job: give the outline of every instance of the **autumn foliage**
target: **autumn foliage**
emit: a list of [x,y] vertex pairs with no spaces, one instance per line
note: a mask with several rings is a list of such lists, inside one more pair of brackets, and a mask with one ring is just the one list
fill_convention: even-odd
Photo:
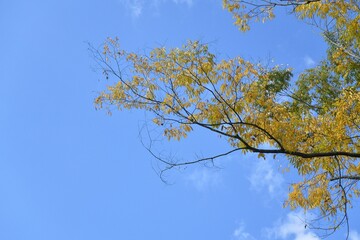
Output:
[[117,39],[108,39],[100,51],[93,49],[94,55],[101,67],[106,78],[115,77],[117,82],[107,88],[95,99],[97,108],[115,106],[119,109],[139,109],[151,112],[153,117],[153,123],[161,127],[165,138],[180,140],[188,135],[196,126],[227,139],[231,150],[218,155],[189,162],[174,162],[163,160],[168,166],[173,167],[211,160],[238,151],[243,153],[254,152],[265,158],[269,155],[284,155],[302,177],[302,181],[292,184],[285,205],[294,208],[300,207],[306,210],[317,210],[324,221],[314,223],[314,227],[330,230],[337,230],[341,224],[348,223],[347,209],[351,206],[352,199],[360,196],[358,182],[360,178],[360,50],[360,9],[359,2],[354,0],[346,1],[270,1],[253,0],[249,2],[234,0],[223,0],[224,7],[233,14],[237,26],[244,31],[250,30],[251,21],[264,21],[273,19],[276,15],[275,8],[286,7],[299,18],[316,26],[323,31],[323,36],[328,45],[328,56],[317,66],[302,73],[298,78],[294,79],[291,68],[285,68],[281,66],[265,66],[247,61],[240,57],[232,59],[219,59],[210,51],[208,46],[197,41],[190,41],[180,48],[169,49],[157,48],[145,55],[127,52],[120,47]]

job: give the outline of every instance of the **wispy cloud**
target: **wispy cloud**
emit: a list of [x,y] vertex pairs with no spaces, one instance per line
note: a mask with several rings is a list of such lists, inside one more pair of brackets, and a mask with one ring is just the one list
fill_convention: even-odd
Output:
[[255,238],[249,233],[245,230],[245,226],[244,222],[241,222],[235,230],[234,229],[233,235],[234,239],[239,240],[255,240]]
[[313,67],[316,63],[310,56],[306,56],[305,55],[304,60],[306,67]]
[[131,6],[131,11],[133,16],[136,17],[140,16],[142,12],[142,5],[137,1],[136,3]]
[[200,168],[195,170],[192,173],[186,177],[186,180],[197,189],[197,190],[202,191],[206,190],[212,187],[218,186],[222,181],[222,179],[219,170],[211,168]]
[[154,9],[157,11],[159,7],[162,3],[169,2],[169,1],[175,4],[184,4],[191,8],[192,4],[193,6],[194,0],[119,0],[121,5],[122,3],[125,7],[130,13],[132,17],[137,18],[142,15],[145,9],[151,9],[152,12]]
[[354,231],[350,231],[349,235],[349,239],[352,240],[360,240],[360,234],[356,231],[352,230]]
[[140,16],[141,15],[143,11],[144,1],[142,0],[118,0],[121,2],[119,3],[125,6],[126,10],[130,12],[131,16],[136,18]]
[[287,216],[285,220],[279,221],[276,222],[274,227],[266,229],[267,235],[269,239],[287,239],[291,237],[291,239],[298,240],[320,240],[320,239],[316,234],[312,232],[307,228],[306,229],[306,225],[303,220],[305,217],[303,214],[299,213],[292,212],[287,215]]
[[284,192],[283,186],[284,180],[283,176],[278,172],[276,171],[269,161],[270,160],[258,160],[249,178],[251,188],[255,190],[260,192],[265,190],[269,193],[271,197],[282,195],[283,194],[278,194]]
[[186,4],[189,6],[192,6],[193,2],[193,0],[172,0],[174,3],[179,4],[185,3]]

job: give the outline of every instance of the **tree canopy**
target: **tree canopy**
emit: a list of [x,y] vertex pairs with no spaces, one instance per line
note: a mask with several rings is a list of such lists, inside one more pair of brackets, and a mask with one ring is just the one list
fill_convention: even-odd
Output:
[[211,160],[239,151],[243,153],[254,152],[265,158],[269,155],[284,155],[302,177],[302,181],[292,184],[285,205],[293,209],[298,208],[317,211],[322,218],[308,226],[325,230],[327,234],[337,230],[343,223],[349,228],[347,211],[353,199],[359,197],[360,193],[358,183],[360,179],[360,54],[360,6],[358,0],[314,0],[310,1],[294,0],[286,1],[248,0],[223,0],[223,5],[233,16],[236,24],[242,32],[256,26],[251,22],[271,20],[275,17],[276,8],[286,7],[290,13],[316,27],[322,31],[324,39],[328,44],[327,57],[316,66],[305,71],[295,78],[290,67],[264,65],[248,61],[240,57],[229,59],[220,59],[210,50],[209,46],[198,41],[190,41],[181,47],[172,49],[156,48],[147,54],[139,54],[125,51],[120,47],[118,39],[107,39],[101,50],[92,49],[95,57],[101,67],[106,78],[115,78],[116,82],[100,93],[94,102],[98,108],[115,106],[119,109],[139,109],[153,113],[153,123],[163,129],[163,135],[168,139],[182,140],[198,126],[222,137],[228,141],[231,150],[217,155],[186,162],[174,162],[170,160],[157,158],[169,168]]

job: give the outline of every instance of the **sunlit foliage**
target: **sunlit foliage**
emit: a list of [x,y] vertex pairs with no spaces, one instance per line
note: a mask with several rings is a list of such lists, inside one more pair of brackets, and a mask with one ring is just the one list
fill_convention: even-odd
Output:
[[182,140],[198,126],[226,139],[233,150],[210,157],[182,163],[161,160],[171,167],[211,160],[237,151],[258,153],[260,157],[282,154],[286,156],[303,180],[291,185],[289,195],[285,205],[294,208],[300,207],[306,210],[317,210],[323,220],[329,221],[324,225],[320,225],[320,220],[314,223],[313,227],[330,230],[337,230],[341,224],[348,223],[347,209],[351,206],[351,200],[359,196],[359,189],[357,183],[360,179],[360,91],[360,52],[359,13],[360,9],[358,1],[271,1],[253,0],[249,1],[223,0],[224,7],[232,13],[239,28],[244,31],[248,31],[252,20],[266,21],[275,17],[275,7],[286,7],[296,16],[320,28],[329,47],[327,57],[316,66],[303,72],[296,80],[293,76],[292,69],[281,66],[264,66],[258,63],[252,63],[240,57],[232,59],[218,59],[216,55],[210,51],[208,46],[197,41],[190,41],[180,48],[169,49],[163,48],[156,48],[144,55],[126,52],[119,45],[118,39],[108,39],[101,50],[92,49],[95,57],[101,67],[106,78],[116,78],[116,83],[110,86],[95,99],[97,108],[115,106],[119,109],[140,109],[153,113],[153,122],[163,130],[163,135],[168,139]]

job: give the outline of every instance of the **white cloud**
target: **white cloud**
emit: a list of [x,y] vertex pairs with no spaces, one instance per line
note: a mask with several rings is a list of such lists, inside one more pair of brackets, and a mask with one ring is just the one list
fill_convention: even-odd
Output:
[[245,231],[245,226],[243,222],[241,222],[238,227],[234,230],[233,235],[233,237],[237,240],[255,240],[255,238],[249,233]]
[[131,16],[136,18],[140,16],[141,15],[143,11],[144,1],[142,0],[119,0],[121,4],[125,6],[126,9],[130,12]]
[[142,5],[138,2],[132,6],[131,7],[131,11],[133,16],[136,17],[140,16],[142,12]]
[[219,170],[214,169],[210,168],[199,168],[201,169],[197,169],[190,174],[186,178],[189,183],[194,186],[197,190],[202,191],[212,187],[217,186],[221,183],[221,176]]
[[283,186],[284,179],[282,175],[278,172],[274,170],[274,167],[270,164],[269,160],[259,160],[256,164],[249,178],[250,184],[252,189],[259,191],[267,190],[271,197],[280,196],[282,196],[284,191]]
[[310,56],[306,56],[305,55],[304,60],[306,67],[311,67],[315,65],[316,63]]
[[360,234],[356,231],[350,231],[349,235],[349,239],[352,240],[360,240]]
[[179,4],[184,3],[188,5],[188,6],[192,6],[193,2],[193,0],[172,0],[174,3]]
[[291,239],[298,240],[320,240],[320,238],[306,227],[306,225],[303,220],[305,218],[303,214],[291,212],[287,215],[286,219],[281,221],[277,221],[277,222],[273,228],[267,229],[266,230],[269,239],[287,239],[291,237]]
[[192,6],[194,1],[192,0],[119,0],[121,4],[125,6],[126,9],[130,12],[131,16],[135,18],[139,17],[143,13],[144,9],[151,8],[152,11],[156,10],[162,2],[163,3],[170,1],[174,3],[175,4],[185,4],[190,7]]

